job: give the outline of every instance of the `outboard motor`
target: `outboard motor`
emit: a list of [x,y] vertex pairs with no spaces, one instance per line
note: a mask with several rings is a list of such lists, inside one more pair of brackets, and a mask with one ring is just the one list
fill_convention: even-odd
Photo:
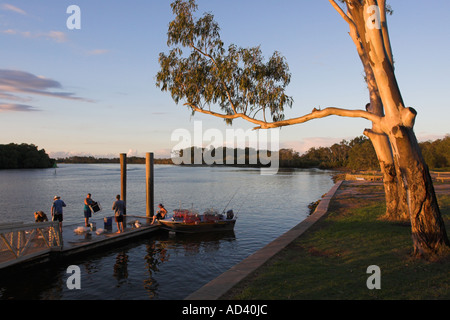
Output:
[[227,213],[227,219],[229,220],[233,219],[234,215],[233,210],[228,210]]

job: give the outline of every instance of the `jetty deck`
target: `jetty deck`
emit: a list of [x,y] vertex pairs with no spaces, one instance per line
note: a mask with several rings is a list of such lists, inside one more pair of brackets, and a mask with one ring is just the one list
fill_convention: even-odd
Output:
[[84,222],[77,225],[70,225],[63,227],[63,242],[61,248],[56,248],[52,251],[58,251],[65,255],[82,252],[122,241],[133,238],[159,230],[160,226],[157,224],[151,225],[151,219],[140,216],[129,215],[126,219],[126,226],[123,233],[117,233],[116,222],[112,218],[112,227],[109,231],[104,228],[104,223],[103,218],[95,219],[90,219],[89,222],[94,222],[96,225],[96,229],[92,231],[89,227],[85,232],[79,232],[80,228],[84,228]]
[[89,222],[94,222],[97,229],[85,228],[83,221],[77,224],[63,224],[63,229],[61,235],[59,233],[59,228],[58,224],[53,222],[29,224],[13,224],[0,226],[0,270],[20,264],[36,262],[49,259],[54,256],[59,257],[61,256],[66,257],[71,255],[87,253],[92,250],[101,248],[121,242],[137,238],[159,230],[160,226],[157,224],[151,225],[151,219],[140,216],[128,215],[126,219],[126,226],[124,232],[117,234],[117,225],[112,217],[112,229],[105,229],[104,218],[91,218]]

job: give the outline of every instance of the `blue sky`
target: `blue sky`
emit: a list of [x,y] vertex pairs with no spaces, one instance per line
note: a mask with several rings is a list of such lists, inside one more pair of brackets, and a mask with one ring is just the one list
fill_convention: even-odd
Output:
[[[171,141],[171,135],[177,128],[192,130],[195,120],[201,120],[204,128],[230,129],[222,120],[199,114],[192,118],[190,111],[172,101],[169,93],[161,92],[155,85],[159,53],[168,51],[166,44],[167,25],[173,18],[169,0],[92,1],[82,0],[0,1],[0,143],[33,143],[54,156],[79,155],[116,156],[120,153],[143,156],[146,152],[154,152],[157,157],[167,156],[178,141]],[[286,57],[293,77],[287,91],[294,99],[294,106],[286,112],[286,118],[300,116],[310,112],[313,108],[330,106],[359,109],[367,103],[368,95],[363,79],[363,69],[348,33],[348,26],[326,0],[282,0],[278,1],[256,0],[200,0],[198,14],[212,11],[221,28],[221,35],[226,45],[233,43],[245,47],[260,45],[266,58],[277,49]],[[449,34],[450,2],[443,0],[419,1],[391,0],[394,14],[388,18],[398,81],[406,104],[418,110],[415,132],[420,140],[437,139],[449,134],[449,101],[447,97],[450,87]],[[324,146],[360,135],[371,124],[365,120],[331,117],[284,128],[280,131],[280,145],[302,152],[312,146]],[[81,8],[81,29],[69,30],[65,24],[70,15],[66,11],[71,4]],[[242,120],[234,122],[233,128],[250,129],[251,125]]]

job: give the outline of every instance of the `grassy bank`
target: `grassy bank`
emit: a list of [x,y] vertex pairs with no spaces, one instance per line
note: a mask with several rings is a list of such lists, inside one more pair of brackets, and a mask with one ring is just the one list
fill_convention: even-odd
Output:
[[[383,188],[380,184],[345,182],[329,205],[329,214],[277,255],[223,297],[227,299],[285,300],[290,299],[450,299],[450,258],[433,263],[411,258],[412,246],[410,225],[381,221],[377,219],[385,212]],[[447,231],[450,230],[450,195],[447,188],[442,191],[437,190],[440,207],[446,223]],[[366,283],[371,274],[367,274],[367,267],[375,264],[381,268],[381,290],[368,290]]]

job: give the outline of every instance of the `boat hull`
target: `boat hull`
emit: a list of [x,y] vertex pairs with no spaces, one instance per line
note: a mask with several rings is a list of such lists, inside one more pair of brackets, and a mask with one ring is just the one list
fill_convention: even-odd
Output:
[[223,220],[208,222],[198,222],[200,221],[193,222],[189,222],[189,223],[181,221],[165,220],[160,220],[159,222],[162,228],[171,231],[187,233],[215,232],[228,231],[233,230],[237,220],[233,219],[231,220]]

